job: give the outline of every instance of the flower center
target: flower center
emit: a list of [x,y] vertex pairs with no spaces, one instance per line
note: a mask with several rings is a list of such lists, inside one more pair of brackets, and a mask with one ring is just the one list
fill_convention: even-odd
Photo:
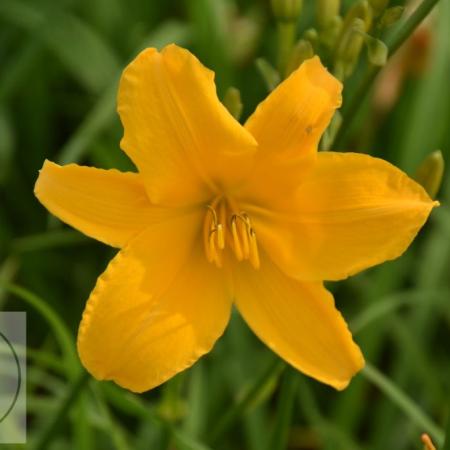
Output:
[[258,269],[260,264],[258,248],[255,230],[253,229],[249,215],[245,212],[238,209],[230,200],[222,198],[216,198],[211,204],[207,205],[207,211],[205,217],[203,233],[205,250],[206,256],[209,262],[214,263],[219,267],[222,267],[225,248],[230,247],[238,261],[248,260],[255,269]]

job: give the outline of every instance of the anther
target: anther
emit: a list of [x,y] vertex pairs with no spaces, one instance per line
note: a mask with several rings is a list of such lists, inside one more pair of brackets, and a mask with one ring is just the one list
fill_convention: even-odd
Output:
[[225,238],[224,234],[223,225],[222,224],[218,224],[217,227],[217,241],[219,249],[223,250],[225,247]]
[[221,261],[219,253],[218,253],[216,248],[215,241],[216,230],[212,230],[209,235],[209,252],[211,256],[212,261],[214,261],[218,267],[221,267]]

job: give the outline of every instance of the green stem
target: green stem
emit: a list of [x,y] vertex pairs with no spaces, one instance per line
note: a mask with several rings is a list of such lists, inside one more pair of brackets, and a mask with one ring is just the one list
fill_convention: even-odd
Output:
[[278,31],[278,69],[282,79],[285,78],[287,66],[291,55],[295,40],[296,34],[296,22],[287,22],[281,21],[277,23]]
[[91,376],[86,371],[81,370],[77,378],[72,383],[66,395],[61,402],[47,426],[43,430],[41,434],[33,446],[31,446],[32,450],[45,450],[49,448],[49,444],[57,435],[61,425],[71,408],[77,400],[79,395],[86,386]]
[[123,430],[116,422],[110,410],[109,406],[104,397],[104,393],[99,387],[98,383],[93,380],[90,384],[90,390],[97,403],[99,411],[101,415],[105,420],[106,430],[109,437],[114,448],[118,450],[128,450],[129,448],[124,435]]
[[[349,99],[347,99],[342,110],[342,116],[343,120],[342,124],[331,146],[338,151],[343,145],[346,134],[351,127],[352,123],[364,102],[377,75],[381,69],[379,66],[369,65],[365,73],[360,82]],[[387,39],[386,43],[389,53],[390,58],[407,39],[430,12],[439,0],[424,0],[421,4],[407,20],[404,24],[392,37]]]
[[207,440],[210,445],[217,443],[227,430],[244,414],[247,409],[266,387],[269,380],[281,373],[282,370],[286,367],[284,363],[277,358],[267,368],[255,382],[244,397],[224,414],[209,434]]
[[406,20],[404,24],[396,33],[392,35],[386,40],[386,44],[388,48],[390,56],[396,52],[399,48],[408,38],[420,24],[431,11],[435,5],[440,1],[438,0],[424,0],[416,9],[412,15]]
[[444,438],[444,431],[437,425],[403,392],[391,381],[373,366],[367,362],[365,367],[361,372],[364,377],[376,386],[395,404],[423,431],[425,431],[430,434],[439,445],[442,445]]

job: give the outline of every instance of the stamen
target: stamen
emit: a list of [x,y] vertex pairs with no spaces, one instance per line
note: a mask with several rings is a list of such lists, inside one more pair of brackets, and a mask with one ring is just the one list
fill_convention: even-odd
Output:
[[236,216],[234,214],[231,219],[231,232],[233,239],[233,249],[238,260],[238,261],[242,261],[244,257],[243,258],[243,254],[242,249],[237,230],[236,220]]
[[240,239],[239,239],[242,244],[242,253],[244,259],[248,259],[250,251],[249,238],[248,234],[249,228],[248,218],[247,220],[242,214],[234,214],[232,218],[240,219],[240,223],[236,224],[237,230],[237,234]]
[[212,230],[209,236],[209,251],[211,255],[212,261],[214,261],[218,268],[222,266],[221,261],[222,263],[219,253],[216,248],[215,242],[215,238],[216,230]]
[[211,215],[207,214],[205,216],[203,228],[203,233],[204,247],[206,255],[208,262],[213,262],[213,255],[211,254],[210,245],[211,222]]
[[216,228],[218,223],[217,214],[215,210],[211,205],[207,205],[207,207],[209,211],[212,214],[213,218],[214,228]]
[[245,211],[241,211],[240,216],[244,219],[245,223],[247,223],[248,226],[251,226],[250,221],[250,219],[248,215]]
[[255,269],[259,269],[260,265],[259,253],[257,244],[256,235],[255,231],[251,228],[249,233],[250,237],[250,262]]
[[[209,205],[207,205],[208,212],[205,216],[204,227],[203,231],[204,235],[204,243],[206,256],[209,262],[214,262],[218,267],[222,267],[225,247],[228,241],[238,261],[248,260],[252,266],[257,270],[260,266],[260,260],[255,230],[253,229],[249,215],[243,211],[239,213],[232,213],[236,210],[234,205],[222,200],[221,198],[217,198]],[[231,219],[228,223],[227,217],[231,210]]]

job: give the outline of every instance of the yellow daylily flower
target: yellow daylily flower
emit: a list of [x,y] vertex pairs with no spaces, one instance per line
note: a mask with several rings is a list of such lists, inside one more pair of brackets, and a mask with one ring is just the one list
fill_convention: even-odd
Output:
[[344,389],[353,375],[364,366],[363,358],[329,292],[323,287],[323,280],[338,280],[403,253],[427,218],[434,204],[421,187],[388,162],[362,154],[317,152],[318,142],[340,102],[342,85],[325,70],[317,56],[307,61],[274,90],[242,127],[217,99],[213,75],[190,52],[170,44],[160,52],[152,48],[143,51],[124,71],[119,87],[118,110],[125,130],[121,146],[139,170],[136,174],[72,165],[62,166],[46,161],[36,183],[35,194],[48,210],[85,234],[120,249],[98,281],[86,305],[78,335],[78,352],[85,367],[96,379],[107,379],[138,393],[153,388],[194,363],[200,357],[209,351],[227,326],[233,301],[253,331],[276,353],[300,371],[338,389]]

